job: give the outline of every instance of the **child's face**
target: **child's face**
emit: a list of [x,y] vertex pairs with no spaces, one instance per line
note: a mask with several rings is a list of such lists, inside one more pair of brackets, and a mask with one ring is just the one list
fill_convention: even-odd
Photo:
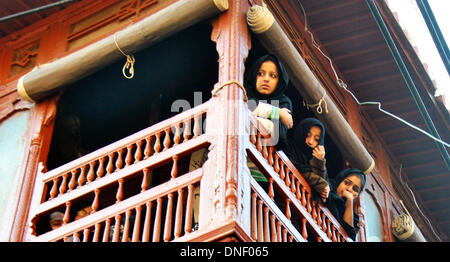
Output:
[[263,63],[262,63],[260,68],[258,72],[257,71],[256,84],[256,88],[257,92],[261,94],[268,95],[272,94],[275,90],[279,81],[278,74],[277,66],[271,61],[267,61]]
[[311,148],[315,148],[319,143],[320,138],[322,131],[320,127],[316,126],[312,126],[306,138],[305,143]]
[[337,193],[340,197],[345,197],[345,195],[350,193],[353,195],[353,199],[357,198],[359,195],[361,190],[362,184],[360,177],[357,175],[351,175],[347,177],[338,185],[337,191],[336,189]]

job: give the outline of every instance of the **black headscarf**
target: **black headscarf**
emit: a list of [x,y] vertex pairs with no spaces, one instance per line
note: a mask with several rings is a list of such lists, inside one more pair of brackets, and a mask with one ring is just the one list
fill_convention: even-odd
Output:
[[338,173],[335,178],[331,180],[333,186],[335,191],[337,190],[337,188],[342,181],[347,177],[351,176],[352,175],[357,175],[360,177],[361,181],[361,193],[363,190],[365,185],[366,179],[366,177],[364,173],[359,169],[355,168],[348,168],[350,169],[345,169]]
[[[252,65],[249,70],[246,70],[244,77],[244,86],[246,90],[249,101],[253,100],[254,102],[248,104],[252,112],[254,110],[260,101],[273,105],[278,105],[279,108],[286,108],[292,111],[292,103],[289,97],[284,94],[284,93],[288,86],[289,82],[288,74],[283,66],[276,56],[269,54],[267,54],[256,60]],[[270,95],[260,94],[256,89],[256,83],[257,75],[262,63],[267,61],[272,61],[277,66],[278,74],[278,83],[274,91]],[[287,145],[287,127],[280,121],[278,121],[279,129],[279,138],[277,148],[283,150]]]
[[354,227],[352,227],[343,220],[343,216],[345,211],[345,199],[340,197],[337,193],[337,188],[342,181],[347,177],[354,175],[358,175],[361,180],[361,191],[362,193],[365,185],[366,178],[364,173],[360,170],[356,168],[352,168],[350,169],[346,169],[341,171],[334,179],[330,179],[331,185],[331,191],[325,205],[335,217],[343,227],[351,239],[356,240],[356,235],[359,230],[359,217],[356,212],[354,212],[353,219],[353,223]]
[[313,149],[308,146],[305,141],[312,126],[317,126],[322,129],[321,135],[318,142],[319,145],[324,145],[325,131],[325,127],[318,119],[314,118],[305,118],[297,125],[293,133],[290,133],[289,140],[293,142],[288,145],[288,149],[285,152],[291,161],[301,173],[310,172],[312,171],[309,161],[313,158],[312,153]]
[[[266,101],[270,105],[272,101],[279,100],[279,108],[287,108],[292,110],[292,103],[288,97],[284,93],[288,86],[289,80],[288,74],[283,66],[277,58],[274,55],[268,54],[261,57],[253,63],[250,69],[245,72],[244,80],[244,84],[249,100]],[[256,89],[256,84],[257,74],[260,68],[262,63],[267,61],[272,61],[277,67],[279,77],[277,86],[274,91],[270,95],[260,94]]]

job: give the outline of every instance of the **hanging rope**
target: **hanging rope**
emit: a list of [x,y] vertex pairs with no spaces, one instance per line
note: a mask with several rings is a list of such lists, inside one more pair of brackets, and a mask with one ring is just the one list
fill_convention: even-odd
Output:
[[[134,56],[131,55],[131,56],[124,53],[119,46],[116,39],[116,34],[114,34],[114,41],[117,48],[127,59],[125,64],[123,67],[122,72],[125,78],[130,79],[132,79],[134,76],[134,66],[135,60]],[[127,75],[126,70],[128,70],[129,74],[130,75]]]
[[326,100],[325,99],[325,93],[321,99],[320,99],[318,103],[314,104],[307,104],[306,101],[303,100],[303,105],[307,107],[308,109],[312,108],[316,108],[316,110],[318,114],[322,114],[323,112],[322,104],[324,104],[325,111],[327,114],[329,113]]
[[232,84],[237,84],[242,91],[243,91],[244,95],[244,101],[247,102],[248,100],[247,94],[245,89],[243,85],[236,80],[231,80],[226,82],[225,82],[222,84],[217,88],[212,91],[212,95],[215,96],[216,96],[218,91],[219,91],[225,86]]

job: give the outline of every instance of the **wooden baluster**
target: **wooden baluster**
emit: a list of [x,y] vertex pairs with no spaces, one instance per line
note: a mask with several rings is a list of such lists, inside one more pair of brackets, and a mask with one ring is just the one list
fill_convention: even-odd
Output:
[[128,166],[132,164],[133,162],[133,156],[132,152],[134,145],[135,144],[131,144],[127,146],[127,154],[125,158],[125,162],[126,166]]
[[155,224],[153,232],[153,242],[158,242],[160,241],[161,223],[162,202],[163,201],[161,197],[157,199],[157,208],[155,220]]
[[125,214],[125,223],[121,242],[129,242],[129,234],[130,220],[129,222],[130,216],[132,211],[131,210],[127,210]]
[[191,183],[188,187],[188,193],[187,202],[185,220],[186,218],[185,225],[185,232],[186,234],[192,232],[192,219],[193,207],[194,189],[194,185],[192,184]]
[[93,181],[95,178],[95,171],[94,173],[95,165],[95,161],[91,162],[89,164],[90,168],[89,166],[89,171],[87,177],[87,179],[89,183]]
[[301,183],[299,179],[296,179],[296,192],[295,190],[296,198],[299,200],[301,200],[301,191],[300,186],[301,188]]
[[259,242],[263,242],[263,206],[262,200],[258,199],[258,224],[257,241]]
[[254,145],[256,145],[256,127],[252,124],[250,124],[250,142]]
[[161,150],[161,141],[160,143],[162,132],[158,132],[157,134],[156,132],[156,140],[154,146],[154,151],[155,153],[159,153]]
[[151,149],[152,151],[151,143],[153,136],[148,136],[144,139],[146,139],[146,146],[144,150],[144,159],[146,159],[151,156]]
[[191,119],[188,119],[184,121],[184,125],[183,136],[184,140],[182,141],[184,142],[190,139],[191,137]]
[[[136,212],[134,224],[132,238],[132,242],[139,242],[140,232],[141,214],[142,210],[142,206],[138,206],[135,208]],[[149,233],[147,235],[147,240],[148,242],[148,237]]]
[[172,158],[173,160],[173,164],[171,172],[171,180],[175,179],[177,177],[178,173],[178,161],[179,157],[178,155],[174,155]]
[[117,214],[115,217],[114,231],[113,236],[113,241],[111,242],[119,242],[120,232],[121,220],[122,216],[121,214]]
[[290,177],[290,171],[287,165],[285,165],[285,183],[288,188],[289,188],[291,184]]
[[116,195],[116,203],[121,202],[123,198],[123,187],[124,179],[122,178],[117,180],[119,184],[118,189]]
[[176,212],[175,219],[175,238],[179,238],[181,236],[182,226],[182,215],[183,207],[183,197],[184,199],[183,192],[184,191],[181,187],[181,189],[178,189],[178,196]]
[[262,156],[263,154],[264,159],[268,160],[268,152],[267,143],[267,139],[263,139]]
[[257,226],[258,228],[257,217],[256,195],[257,194],[253,192],[252,195],[252,205],[251,210],[252,214],[251,217],[252,219],[251,224],[252,222],[251,231],[251,236],[253,240],[257,240]]
[[79,187],[83,186],[86,181],[86,176],[85,172],[87,167],[88,166],[84,165],[80,168],[81,170],[80,175],[79,175],[78,179],[77,183],[78,181],[78,187]]
[[88,242],[89,240],[90,229],[88,228],[87,228],[83,230],[83,242]]
[[278,174],[280,169],[279,164],[279,156],[276,152],[274,158],[274,169],[277,174]]
[[336,229],[334,225],[332,223],[331,227],[332,233],[332,242],[338,242],[336,235]]
[[293,237],[290,233],[288,237],[288,242],[293,242]]
[[271,176],[269,179],[269,188],[268,192],[269,190],[268,194],[271,199],[274,200],[274,193],[273,184],[274,180]]
[[315,206],[315,200],[312,200],[312,212],[309,213],[312,215],[313,220],[317,220],[317,214]]
[[280,158],[279,160],[280,166],[280,170],[279,175],[282,181],[283,180],[285,179],[284,167],[284,163]]
[[271,242],[278,242],[277,238],[276,229],[275,220],[275,216],[272,214],[270,214],[271,228]]
[[291,192],[295,194],[296,190],[296,180],[297,180],[293,172],[290,172],[291,178]]
[[76,232],[72,235],[72,238],[73,242],[80,242],[79,234],[80,233]]
[[322,229],[325,233],[327,229],[326,220],[327,222],[327,218],[325,214],[326,213],[322,213],[322,224],[320,224],[322,228]]
[[72,174],[71,179],[69,183],[69,191],[72,191],[77,185],[76,177],[78,169],[74,169],[76,170],[72,170],[71,173]]
[[147,190],[149,185],[149,179],[148,177],[150,172],[150,168],[147,167],[143,169],[143,177],[141,185],[141,192],[143,192]]
[[323,240],[320,236],[316,236],[316,241],[319,242],[323,242]]
[[[153,203],[154,202],[148,201],[146,204],[146,213],[145,217],[143,233],[142,242],[149,242],[150,238],[151,226],[151,214]],[[135,231],[136,229],[136,223],[135,225]],[[156,229],[156,224],[155,226],[155,231]],[[157,223],[155,220],[155,224]],[[159,241],[159,237],[158,235],[158,239]],[[140,226],[139,223],[138,226]],[[154,239],[153,241],[155,241]]]
[[301,201],[302,207],[303,205],[306,209],[306,188],[303,186],[301,186],[301,192],[302,192],[301,197]]
[[326,231],[328,238],[330,238],[331,240],[332,235],[330,221],[327,217],[326,219],[326,223],[327,221],[326,226]]
[[66,202],[66,207],[63,219],[63,225],[65,225],[69,223],[70,221],[70,208],[72,203],[70,202]]
[[286,200],[286,209],[285,214],[289,221],[291,219],[291,215],[290,204],[291,201],[288,197]]
[[123,160],[123,153],[125,150],[125,148],[122,148],[117,151],[118,152],[118,156],[115,164],[116,168],[116,172],[117,171],[123,168],[124,161]]
[[271,167],[272,165],[272,168],[274,163],[273,154],[274,150],[274,146],[269,146],[268,157],[268,161]]
[[174,142],[175,145],[178,145],[181,141],[180,129],[181,123],[177,123],[175,126]]
[[164,241],[166,242],[170,241],[171,237],[172,223],[173,205],[173,193],[169,193],[168,198],[168,203],[166,213],[165,225],[164,234]]
[[263,151],[262,150],[261,134],[260,132],[257,132],[257,140],[256,147],[259,152]]
[[105,223],[105,227],[103,237],[102,242],[109,242],[110,228],[111,222],[111,218],[108,218]]
[[195,116],[194,117],[194,125],[193,129],[194,137],[195,138],[199,136],[201,131],[201,122],[200,124],[201,115],[197,115]]
[[325,221],[326,223],[325,216],[325,212],[324,214],[321,208],[320,210],[319,204],[316,203],[317,213],[321,218],[318,222],[319,222],[319,225],[321,225],[324,232],[326,232],[326,228]]
[[165,128],[165,134],[164,141],[163,143],[164,147],[163,151],[165,151],[169,149],[171,145],[171,141],[170,136],[171,128],[167,128],[166,130]]
[[104,173],[104,162],[106,158],[105,156],[99,159],[99,165],[97,169],[97,178],[99,178],[103,177]]
[[97,212],[99,205],[99,200],[100,188],[99,190],[98,188],[94,190],[95,195],[94,198],[93,202],[91,206],[92,209],[91,214],[95,213],[96,212]]
[[307,227],[307,219],[304,217],[303,216],[301,220],[302,224],[302,231],[301,233],[304,239],[306,240],[308,238]]
[[317,224],[320,225],[321,225],[322,221],[322,216],[323,212],[321,212],[321,210],[318,204],[316,202],[315,206],[317,214]]
[[270,231],[269,225],[270,227],[269,220],[269,211],[268,207],[265,206],[264,209],[264,241],[266,242],[270,242],[270,234],[269,229]]
[[111,174],[114,170],[114,165],[113,161],[115,152],[111,152],[113,153],[108,154],[108,163],[106,168],[107,174]]
[[[57,177],[52,180],[53,184],[51,189],[50,192],[50,198],[48,199],[52,199],[55,198],[58,194],[58,184],[60,177]],[[62,192],[61,194],[63,194]]]
[[282,235],[283,237],[282,242],[287,242],[287,231],[284,227],[282,230]]
[[308,213],[311,213],[312,209],[311,204],[311,193],[309,192],[308,191],[306,197],[308,198],[306,199],[307,207],[306,206]]
[[98,242],[100,238],[101,225],[102,224],[98,223],[95,225],[95,229],[93,239],[92,241],[94,242]]
[[281,222],[277,220],[276,222],[277,232],[277,240],[278,242],[282,242],[283,241],[282,238],[281,226]]
[[135,162],[133,163],[136,163],[142,160],[143,156],[142,149],[143,140],[140,140],[136,142],[137,148],[136,146],[136,150],[134,156]]

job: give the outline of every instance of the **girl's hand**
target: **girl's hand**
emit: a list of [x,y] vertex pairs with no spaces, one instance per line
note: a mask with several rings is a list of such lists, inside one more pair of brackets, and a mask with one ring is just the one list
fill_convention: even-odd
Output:
[[279,112],[280,120],[285,124],[288,129],[291,129],[293,126],[293,120],[290,109],[284,108],[280,108]]
[[326,152],[325,154],[325,149],[323,145],[319,145],[313,149],[313,151],[312,155],[318,159],[323,160],[324,160],[325,156]]
[[347,199],[346,200],[346,201],[350,201],[352,202],[354,198],[354,197],[353,193],[350,192],[346,190],[344,191],[343,192],[343,198]]
[[322,202],[325,203],[327,198],[328,198],[330,190],[330,189],[329,185],[327,185],[324,190],[321,194]]

